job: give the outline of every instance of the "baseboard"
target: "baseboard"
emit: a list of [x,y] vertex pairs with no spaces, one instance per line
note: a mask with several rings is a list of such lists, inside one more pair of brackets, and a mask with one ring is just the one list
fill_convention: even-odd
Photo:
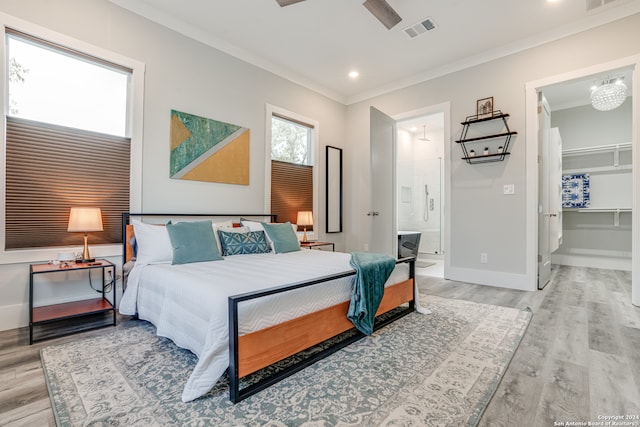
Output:
[[601,269],[631,271],[632,269],[632,262],[630,258],[616,258],[601,256],[575,255],[554,254],[551,258],[552,264],[579,267],[585,267]]
[[29,322],[29,308],[28,304],[14,304],[16,305],[0,306],[0,331],[9,330],[28,326]]
[[464,268],[450,267],[446,270],[446,279],[476,284],[492,286],[525,291],[536,291],[535,287],[532,288],[532,284],[527,283],[527,276],[523,274],[508,273]]

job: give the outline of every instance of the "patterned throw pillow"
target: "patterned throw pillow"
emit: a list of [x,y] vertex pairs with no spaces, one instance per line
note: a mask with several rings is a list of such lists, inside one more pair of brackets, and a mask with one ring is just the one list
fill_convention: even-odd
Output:
[[223,256],[236,255],[266,253],[270,252],[270,248],[267,242],[264,231],[251,231],[244,233],[226,232],[218,229],[219,236],[222,247]]

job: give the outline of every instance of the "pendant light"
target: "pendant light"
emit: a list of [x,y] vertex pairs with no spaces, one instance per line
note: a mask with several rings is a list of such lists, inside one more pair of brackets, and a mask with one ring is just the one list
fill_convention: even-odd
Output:
[[609,111],[617,108],[623,104],[626,98],[626,86],[621,78],[619,79],[610,79],[603,81],[600,86],[595,86],[592,88],[591,97],[592,106],[597,110],[602,111]]

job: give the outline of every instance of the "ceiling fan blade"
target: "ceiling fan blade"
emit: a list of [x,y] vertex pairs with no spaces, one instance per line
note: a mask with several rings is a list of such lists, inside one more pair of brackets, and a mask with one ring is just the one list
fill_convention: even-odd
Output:
[[388,29],[390,29],[401,21],[403,20],[392,7],[388,4],[386,0],[367,0],[362,4]]
[[289,6],[290,5],[304,1],[305,0],[276,0],[277,2],[280,6],[281,7]]

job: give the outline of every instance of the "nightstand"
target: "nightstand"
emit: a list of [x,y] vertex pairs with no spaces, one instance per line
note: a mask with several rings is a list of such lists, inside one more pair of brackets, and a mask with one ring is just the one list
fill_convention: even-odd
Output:
[[335,252],[335,244],[331,242],[310,241],[308,242],[301,242],[300,245],[303,249],[304,248],[310,249],[317,248],[324,246],[331,246],[331,250]]
[[[77,263],[69,265],[63,264],[31,264],[29,270],[29,344],[33,344],[33,330],[34,326],[52,322],[60,320],[109,312],[113,312],[113,326],[116,326],[116,266],[106,259],[97,259],[93,263]],[[87,270],[88,275],[93,270],[100,270],[102,279],[102,297],[37,307],[33,307],[34,295],[34,279],[35,275],[51,274]],[[105,271],[110,272],[111,289],[109,290],[105,280]],[[107,297],[109,291],[113,292],[111,302]]]

